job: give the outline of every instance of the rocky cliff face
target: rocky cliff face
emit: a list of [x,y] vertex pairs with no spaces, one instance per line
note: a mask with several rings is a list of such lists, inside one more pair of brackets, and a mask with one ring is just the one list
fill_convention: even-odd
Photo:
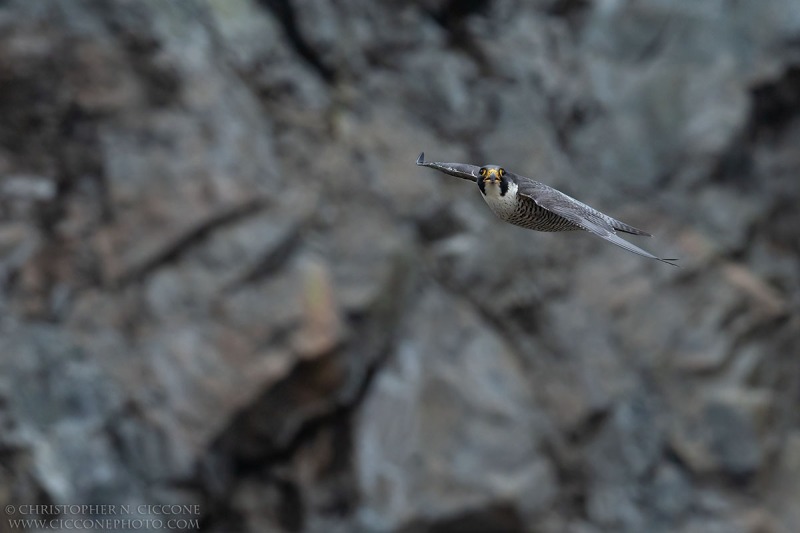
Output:
[[[0,6],[0,504],[198,504],[204,531],[413,532],[792,532],[800,529],[800,25],[796,0],[703,2],[538,0],[376,2],[359,0],[53,1],[6,0]],[[658,236],[644,246],[681,260],[681,269],[642,259],[585,234],[537,234],[497,222],[469,183],[413,166],[422,149],[434,160],[494,163],[541,180]]]

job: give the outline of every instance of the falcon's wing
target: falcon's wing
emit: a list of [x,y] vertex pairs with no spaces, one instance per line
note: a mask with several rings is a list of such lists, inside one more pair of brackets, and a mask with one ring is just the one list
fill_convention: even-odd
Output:
[[450,175],[469,180],[473,182],[478,182],[480,167],[474,165],[459,163],[428,162],[424,161],[424,152],[419,154],[419,156],[416,162],[417,165],[433,168]]
[[523,176],[513,175],[519,186],[517,193],[532,200],[541,207],[565,219],[584,230],[594,234],[626,250],[645,257],[654,259],[675,266],[679,266],[671,262],[677,259],[667,259],[658,257],[628,242],[617,235],[616,230],[624,231],[635,234],[645,235],[649,234],[620,222],[569,196],[551,187]]

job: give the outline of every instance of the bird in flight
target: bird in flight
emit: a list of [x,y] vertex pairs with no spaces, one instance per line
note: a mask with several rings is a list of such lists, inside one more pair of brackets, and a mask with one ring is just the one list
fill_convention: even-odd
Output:
[[650,234],[613,218],[553,188],[529,178],[512,173],[496,165],[476,166],[472,164],[432,162],[424,160],[424,153],[420,153],[416,165],[432,168],[451,175],[477,183],[482,196],[490,208],[501,220],[528,229],[547,232],[582,230],[592,233],[630,252],[675,266],[676,259],[660,258],[634,245],[618,236],[617,231],[649,238]]

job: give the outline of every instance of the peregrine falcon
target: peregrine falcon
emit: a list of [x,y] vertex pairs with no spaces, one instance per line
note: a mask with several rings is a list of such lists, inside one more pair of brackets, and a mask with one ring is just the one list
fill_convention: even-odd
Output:
[[553,188],[529,178],[512,173],[496,165],[477,166],[469,164],[459,163],[425,162],[422,152],[416,161],[417,165],[433,168],[450,175],[476,182],[482,196],[492,211],[501,219],[509,223],[532,230],[548,232],[582,230],[590,232],[630,252],[675,266],[676,259],[659,258],[619,237],[617,231],[640,236],[651,236],[650,234],[613,218]]

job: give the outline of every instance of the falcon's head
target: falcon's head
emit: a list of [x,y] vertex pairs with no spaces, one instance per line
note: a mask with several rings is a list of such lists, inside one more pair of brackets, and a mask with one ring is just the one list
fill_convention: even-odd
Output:
[[484,183],[489,184],[500,184],[505,180],[504,176],[506,172],[503,168],[496,165],[488,165],[481,168],[479,172],[480,176]]
[[478,184],[480,189],[483,194],[490,194],[504,196],[508,190],[509,186],[506,172],[503,168],[496,165],[487,165],[480,168],[479,173]]

